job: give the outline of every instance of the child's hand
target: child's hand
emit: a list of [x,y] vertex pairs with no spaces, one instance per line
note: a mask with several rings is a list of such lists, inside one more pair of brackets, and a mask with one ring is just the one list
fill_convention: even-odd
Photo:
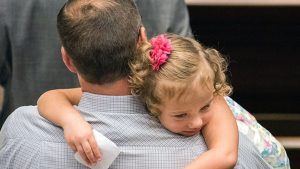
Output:
[[102,159],[101,158],[101,155],[98,146],[94,137],[91,125],[84,120],[79,121],[81,122],[75,121],[69,121],[64,127],[63,125],[65,138],[66,141],[69,145],[75,152],[78,151],[78,152],[82,158],[84,160],[90,165],[96,164],[98,160]]

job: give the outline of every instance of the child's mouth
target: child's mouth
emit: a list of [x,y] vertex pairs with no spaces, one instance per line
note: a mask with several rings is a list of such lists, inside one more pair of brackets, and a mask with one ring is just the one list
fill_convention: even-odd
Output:
[[185,131],[184,130],[183,135],[188,136],[192,136],[199,133],[201,131],[199,130],[193,130],[191,131]]

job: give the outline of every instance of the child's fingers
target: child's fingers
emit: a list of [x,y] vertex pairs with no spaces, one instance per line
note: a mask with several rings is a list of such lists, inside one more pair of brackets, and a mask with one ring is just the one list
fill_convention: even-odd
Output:
[[94,137],[92,137],[88,140],[92,150],[94,154],[96,159],[99,160],[101,159],[101,154],[98,146]]
[[81,157],[87,164],[91,165],[91,163],[87,157],[84,151],[84,150],[80,144],[76,144],[76,148],[78,153],[79,153]]
[[77,151],[77,149],[75,145],[76,144],[70,143],[68,143],[72,150],[75,152]]
[[94,158],[94,154],[90,145],[88,141],[84,141],[82,144],[82,145],[84,152],[86,155],[88,159],[91,163],[96,163],[95,156]]

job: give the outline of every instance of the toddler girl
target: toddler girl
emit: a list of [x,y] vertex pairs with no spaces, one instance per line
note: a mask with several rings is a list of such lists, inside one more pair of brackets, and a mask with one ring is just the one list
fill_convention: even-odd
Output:
[[[254,117],[227,96],[231,91],[231,87],[227,84],[225,75],[226,65],[224,58],[214,49],[204,47],[193,39],[181,37],[176,35],[165,34],[157,36],[148,43],[143,44],[139,49],[135,58],[130,62],[131,74],[129,81],[133,94],[141,98],[146,104],[149,111],[153,116],[157,117],[163,126],[172,132],[189,137],[202,132],[209,150],[201,155],[184,168],[233,168],[237,160],[238,138],[237,123],[241,133],[245,134],[256,145],[262,156],[275,168],[289,168],[289,162],[284,149],[280,143],[265,129],[258,124]],[[67,89],[65,90],[56,90],[45,93],[39,100],[39,108],[41,115],[50,120],[63,127],[66,139],[73,150],[78,151],[85,160],[90,163],[95,163],[97,158],[100,159],[100,154],[92,134],[92,130],[90,126],[71,105],[78,104],[81,93],[80,89]],[[232,112],[219,108],[229,106]],[[56,105],[54,108],[50,105]]]

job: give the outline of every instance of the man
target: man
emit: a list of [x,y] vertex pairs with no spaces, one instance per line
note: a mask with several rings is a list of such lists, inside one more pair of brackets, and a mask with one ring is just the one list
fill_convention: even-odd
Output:
[[[34,105],[41,94],[50,89],[63,88],[78,87],[78,83],[76,77],[68,72],[60,58],[60,48],[59,39],[55,28],[56,22],[55,17],[59,10],[66,0],[37,1],[33,0],[0,0],[0,85],[4,86],[5,90],[5,97],[2,111],[0,110],[0,128],[9,114],[18,107],[25,105]],[[171,32],[185,36],[192,36],[189,21],[189,15],[184,0],[135,0],[143,18],[143,22],[148,30],[148,37],[161,33]]]
[[[149,115],[144,106],[137,97],[130,95],[127,79],[129,71],[128,63],[132,58],[139,43],[147,39],[141,21],[139,14],[132,0],[69,0],[61,10],[58,16],[58,30],[63,46],[61,50],[63,61],[70,71],[77,74],[83,93],[78,108],[87,121],[97,130],[116,143],[121,148],[121,153],[110,168],[160,168],[167,169],[182,168],[202,153],[207,149],[202,135],[187,137],[174,134],[163,128],[156,119]],[[86,168],[74,159],[74,153],[65,142],[62,129],[58,127],[41,117],[38,113],[36,106],[25,106],[18,109],[9,116],[0,133],[0,169],[13,168]],[[236,168],[271,168],[263,159],[255,147],[242,133],[240,137],[239,158]]]

